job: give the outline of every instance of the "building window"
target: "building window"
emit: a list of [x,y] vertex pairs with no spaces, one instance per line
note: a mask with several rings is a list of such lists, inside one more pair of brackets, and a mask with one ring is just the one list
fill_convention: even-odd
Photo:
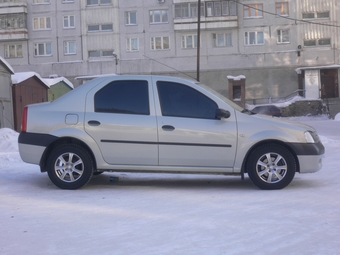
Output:
[[139,42],[138,38],[127,38],[126,41],[126,51],[130,52],[134,51],[138,51],[139,49]]
[[305,19],[323,19],[328,18],[329,20],[330,16],[330,12],[328,11],[326,12],[316,12],[306,13],[302,13],[302,18]]
[[213,37],[214,47],[221,47],[232,46],[231,33],[225,33],[215,34],[214,32]]
[[168,10],[153,10],[149,12],[149,18],[150,24],[161,23],[168,23]]
[[135,11],[128,11],[126,12],[125,13],[125,24],[128,25],[137,25],[137,12]]
[[151,37],[151,41],[150,39],[151,45],[151,50],[166,50],[170,48],[169,45],[169,41],[170,41],[168,36],[164,36],[166,37]]
[[233,1],[212,1],[210,2],[206,2],[206,15],[207,17],[212,16],[223,16],[236,15],[236,3]]
[[245,32],[245,45],[263,45],[264,43],[264,33],[262,32]]
[[[175,18],[190,18],[197,17],[198,13],[197,3],[177,3],[179,4],[175,4]],[[205,16],[205,12],[204,3],[201,3],[201,16],[203,17]]]
[[184,49],[188,49],[197,48],[197,35],[185,35],[183,36],[182,37],[182,48]]
[[105,50],[99,51],[101,50],[96,50],[94,51],[88,51],[88,54],[90,58],[95,57],[112,57],[114,54],[114,50]]
[[67,15],[69,16],[64,16],[63,19],[63,28],[74,28],[75,26],[75,16],[71,15]]
[[73,0],[62,0],[63,3],[73,3],[75,1]]
[[87,0],[87,4],[88,6],[95,5],[106,5],[111,4],[111,0]]
[[23,56],[22,49],[22,45],[20,44],[16,44],[12,45],[5,45],[5,58],[22,58]]
[[107,31],[113,31],[113,24],[102,24],[100,25],[88,25],[88,32],[92,32]]
[[263,16],[263,4],[248,4],[243,6],[244,18],[262,18]]
[[33,0],[33,4],[49,4],[50,2],[50,0]]
[[329,38],[324,38],[322,39],[316,39],[308,40],[304,40],[304,45],[305,47],[320,46],[330,46],[331,44],[331,39]]
[[33,30],[44,30],[51,29],[51,21],[50,17],[36,17],[38,18],[33,18]]
[[289,30],[277,30],[277,43],[289,43],[290,41]]
[[275,5],[276,10],[276,14],[280,16],[287,16],[289,15],[289,11],[288,6],[289,8],[289,3],[287,2],[276,2]]
[[52,43],[38,43],[34,44],[34,55],[37,56],[50,56],[52,55],[51,44]]
[[76,42],[74,41],[64,41],[64,54],[67,55],[76,54]]

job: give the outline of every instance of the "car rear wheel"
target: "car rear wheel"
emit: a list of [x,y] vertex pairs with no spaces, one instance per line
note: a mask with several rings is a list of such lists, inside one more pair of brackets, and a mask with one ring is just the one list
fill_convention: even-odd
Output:
[[249,157],[247,164],[247,169],[248,175],[252,182],[257,186],[262,189],[269,190],[277,189],[281,189],[287,186],[293,179],[297,168],[295,159],[291,152],[287,149],[281,145],[277,144],[267,144],[259,147],[252,152]]
[[48,158],[47,163],[47,170],[50,180],[58,187],[62,189],[76,189],[80,188],[89,182],[93,175],[93,171],[94,167],[90,156],[86,150],[79,146],[74,144],[65,144],[58,147],[52,151]]

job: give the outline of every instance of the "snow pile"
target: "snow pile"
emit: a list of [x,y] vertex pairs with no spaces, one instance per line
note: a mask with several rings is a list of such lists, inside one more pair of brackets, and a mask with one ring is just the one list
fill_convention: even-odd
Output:
[[0,153],[5,152],[17,152],[18,150],[18,142],[17,144],[18,137],[18,133],[8,128],[3,128],[1,129],[0,130]]

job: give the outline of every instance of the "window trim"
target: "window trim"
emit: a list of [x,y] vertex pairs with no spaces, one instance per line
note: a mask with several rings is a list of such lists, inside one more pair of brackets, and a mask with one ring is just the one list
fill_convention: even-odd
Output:
[[[261,3],[255,3],[251,4],[248,4],[243,6],[243,18],[246,19],[262,18],[264,17],[263,8],[263,4]],[[252,10],[254,10],[256,15],[255,16],[251,16],[252,12]],[[246,16],[245,13],[247,12],[249,16]],[[259,9],[259,7],[262,7],[262,9]],[[260,14],[261,12],[261,16]]]
[[[245,34],[247,33],[247,36],[245,35],[244,45],[247,46],[258,46],[265,45],[265,40],[264,35],[265,35],[263,31],[246,31]],[[249,41],[250,38],[249,33],[255,33],[256,43],[254,44],[250,44]],[[258,43],[258,34],[261,33],[262,33],[263,37],[263,43]],[[247,37],[247,42],[246,40]]]
[[[168,24],[169,22],[169,13],[168,9],[156,9],[154,10],[150,10],[149,13],[149,23],[153,25],[154,24]],[[155,12],[156,12],[159,11],[160,13],[160,21],[158,22],[155,21]],[[165,21],[163,21],[163,12],[167,12],[166,13],[167,20]],[[152,21],[151,19],[152,16]]]
[[[277,44],[289,44],[290,42],[290,29],[277,29]],[[282,32],[285,31],[289,32],[288,33],[288,40],[287,42],[283,42],[282,40],[283,36]],[[278,34],[280,31],[280,35]],[[279,40],[280,38],[281,40],[281,41]]]
[[[43,43],[34,43],[34,57],[46,57],[54,55],[52,53],[52,42],[45,42]],[[44,52],[45,54],[43,55],[39,55],[35,53],[39,53],[39,45],[40,45],[43,44],[44,46]],[[50,44],[51,52],[50,54],[47,54],[47,44]]]
[[[126,38],[126,51],[129,52],[138,52],[139,50],[139,38],[137,37],[128,37],[130,38]],[[137,43],[137,49],[135,50],[132,49],[132,40],[134,40],[135,39]]]
[[[15,44],[5,44],[4,47],[5,53],[4,55],[6,59],[12,59],[23,58],[23,44],[19,44],[13,43]],[[8,47],[13,46],[15,47],[15,55],[17,56],[11,57],[10,54],[10,48]],[[21,56],[18,56],[17,51],[18,53],[18,46],[21,46]],[[6,55],[6,52],[8,52],[8,55]]]
[[[76,55],[76,41],[72,41],[69,40],[65,41],[64,42],[64,55]],[[69,45],[70,43],[74,43],[74,46],[75,52],[70,52],[69,49],[70,49]],[[65,51],[65,47],[66,48],[68,49],[66,53]]]
[[[232,43],[232,33],[225,32],[223,33],[212,33],[213,39],[213,47],[216,48],[232,47],[233,46]],[[218,35],[223,35],[223,37],[224,41],[223,46],[219,46],[218,43]],[[227,44],[228,39],[227,41],[227,35],[230,35],[230,44],[231,45]]]
[[[125,21],[125,25],[128,26],[136,26],[138,24],[137,19],[137,11],[125,11],[125,16],[124,14]],[[131,13],[135,13],[136,17],[136,23],[132,23],[131,20]]]
[[[150,38],[150,50],[154,51],[161,50],[170,50],[170,36],[153,36],[151,37]],[[156,48],[156,38],[161,38],[161,48]],[[164,48],[164,38],[168,38],[168,43],[169,41],[168,48]],[[154,44],[154,48],[152,47]]]
[[[181,48],[184,49],[197,49],[197,34],[185,34],[187,35],[182,35],[181,38]],[[188,37],[192,37],[192,41],[193,47],[187,47],[187,39]]]
[[[63,29],[74,29],[75,27],[75,15],[64,15],[63,18]],[[69,26],[65,27],[65,19],[67,16],[67,21],[68,25]],[[74,23],[72,27],[71,25],[71,19],[69,18],[73,17],[73,23]]]
[[[288,17],[289,15],[289,2],[275,2],[275,12],[277,16],[278,17],[282,16],[284,17]],[[282,9],[287,10],[287,13],[285,14],[279,14],[278,11],[279,10],[281,9],[282,11]]]
[[[51,19],[52,18],[47,16],[45,17],[35,17],[31,18],[33,19],[33,31],[49,30],[53,29],[52,28]],[[40,22],[41,19],[45,19],[44,20],[45,27],[43,28],[40,27]],[[37,23],[39,26],[39,28],[36,29],[35,26],[35,20],[38,19],[38,23]],[[47,27],[47,21],[49,18],[49,23],[50,27]]]

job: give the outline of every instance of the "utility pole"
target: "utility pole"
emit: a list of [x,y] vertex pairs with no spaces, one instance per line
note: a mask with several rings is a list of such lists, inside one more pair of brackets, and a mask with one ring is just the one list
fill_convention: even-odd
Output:
[[197,22],[197,77],[197,81],[200,81],[200,32],[201,14],[201,0],[198,0],[198,10],[197,17],[198,15]]

